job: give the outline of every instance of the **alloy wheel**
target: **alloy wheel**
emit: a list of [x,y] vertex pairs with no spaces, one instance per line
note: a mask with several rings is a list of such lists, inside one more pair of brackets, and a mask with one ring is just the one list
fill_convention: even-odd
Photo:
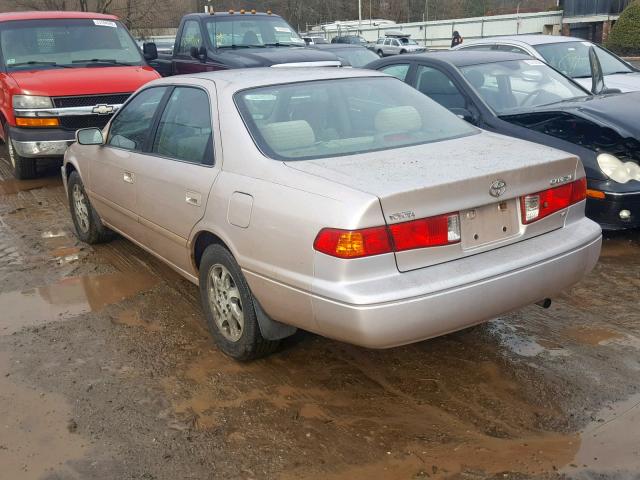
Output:
[[74,210],[77,221],[80,228],[84,233],[88,232],[90,227],[89,222],[89,212],[86,197],[79,184],[76,183],[73,187],[72,193]]
[[214,315],[216,325],[219,330],[226,339],[233,342],[237,342],[242,336],[244,328],[244,318],[242,302],[239,290],[230,272],[224,265],[218,264],[214,264],[211,268],[208,277],[207,287],[209,302]]

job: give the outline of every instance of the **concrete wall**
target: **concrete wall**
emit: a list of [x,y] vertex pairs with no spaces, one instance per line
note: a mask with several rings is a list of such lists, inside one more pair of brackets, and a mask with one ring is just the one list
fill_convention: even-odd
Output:
[[368,41],[375,41],[380,37],[384,36],[385,31],[400,31],[411,34],[411,38],[420,44],[433,48],[449,48],[453,30],[457,30],[466,39],[480,38],[489,36],[534,33],[559,34],[562,24],[562,12],[558,11],[533,13],[505,15],[425,22],[403,23],[381,26],[369,25],[363,20],[361,27],[346,26],[335,24],[326,25],[322,26],[326,38],[330,39],[339,35],[360,35]]

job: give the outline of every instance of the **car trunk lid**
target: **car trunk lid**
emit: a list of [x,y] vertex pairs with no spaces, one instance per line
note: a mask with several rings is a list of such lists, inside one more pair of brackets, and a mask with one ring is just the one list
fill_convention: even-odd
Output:
[[567,183],[579,176],[583,176],[583,171],[576,157],[554,149],[485,132],[477,135],[425,145],[332,158],[292,162],[287,162],[288,166],[379,197],[385,223],[389,225],[460,211],[461,240],[456,244],[395,252],[399,271],[407,271],[447,261],[519,241],[531,234],[538,234],[562,227],[564,220],[559,214],[536,223],[529,233],[520,218],[518,197],[548,189],[553,185]]

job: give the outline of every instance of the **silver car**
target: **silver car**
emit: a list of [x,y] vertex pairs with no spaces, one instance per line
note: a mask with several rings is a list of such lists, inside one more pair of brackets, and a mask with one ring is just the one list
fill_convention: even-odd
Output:
[[466,42],[454,48],[456,50],[494,50],[528,54],[547,63],[590,90],[592,85],[592,75],[589,57],[589,47],[594,47],[603,70],[606,88],[618,89],[623,92],[640,90],[640,70],[600,46],[579,38],[538,34],[540,35],[526,35],[491,37]]
[[381,57],[400,54],[411,53],[421,53],[426,51],[426,48],[419,45],[407,36],[399,36],[388,36],[384,38],[379,38],[373,48],[374,51]]
[[117,231],[164,261],[200,288],[203,309],[215,342],[227,354],[242,361],[267,354],[298,328],[367,347],[386,348],[423,340],[473,325],[554,295],[580,280],[597,263],[601,242],[601,228],[584,217],[585,174],[580,160],[567,153],[478,130],[399,80],[377,72],[354,69],[263,68],[177,76],[152,82],[136,92],[104,129],[78,130],[76,143],[68,149],[62,169],[77,236],[90,244],[108,239],[110,231]]

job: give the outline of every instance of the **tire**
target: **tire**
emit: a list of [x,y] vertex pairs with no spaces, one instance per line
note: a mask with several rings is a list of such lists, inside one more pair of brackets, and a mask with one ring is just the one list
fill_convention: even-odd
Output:
[[406,54],[406,50],[402,50],[401,49],[400,54]]
[[96,244],[105,242],[112,239],[113,233],[106,227],[102,223],[98,214],[90,202],[78,173],[74,170],[69,176],[67,183],[68,189],[68,196],[69,206],[72,218],[78,238],[82,241],[89,244]]
[[377,52],[378,56],[382,58],[383,56],[384,58],[384,55],[382,51],[383,50],[378,50]]
[[272,353],[277,349],[280,341],[269,341],[262,336],[258,323],[253,296],[239,266],[231,253],[222,245],[212,244],[204,251],[200,266],[199,280],[202,305],[213,340],[220,350],[237,361],[248,361],[263,357]]
[[6,157],[12,167],[15,178],[22,180],[34,178],[36,175],[36,163],[35,159],[22,157],[15,150],[12,143],[8,127],[5,123],[3,127],[5,134],[5,147]]

